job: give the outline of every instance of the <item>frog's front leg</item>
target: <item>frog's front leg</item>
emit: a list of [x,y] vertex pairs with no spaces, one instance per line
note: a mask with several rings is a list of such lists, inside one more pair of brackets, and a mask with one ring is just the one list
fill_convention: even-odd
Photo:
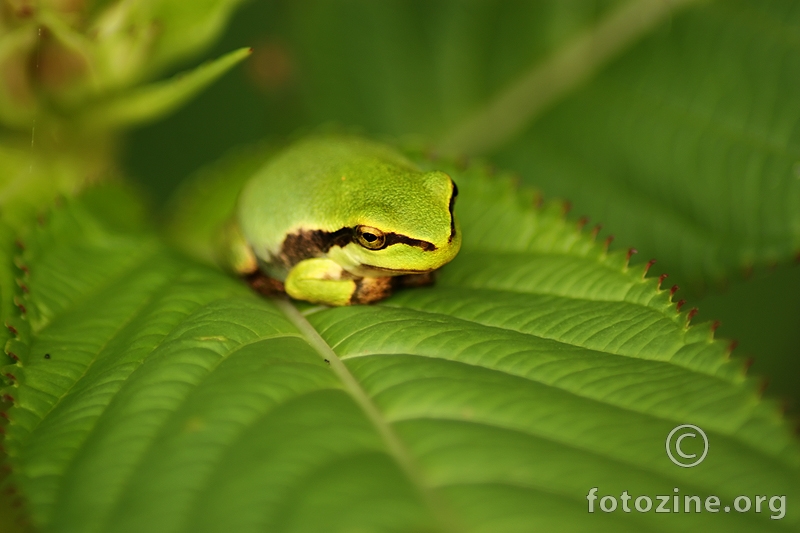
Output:
[[377,278],[361,278],[355,277],[332,260],[324,258],[314,258],[304,260],[296,264],[290,271],[284,283],[287,294],[293,298],[326,305],[339,306],[361,303],[369,303],[383,299],[389,296],[392,291],[392,278],[385,277]]

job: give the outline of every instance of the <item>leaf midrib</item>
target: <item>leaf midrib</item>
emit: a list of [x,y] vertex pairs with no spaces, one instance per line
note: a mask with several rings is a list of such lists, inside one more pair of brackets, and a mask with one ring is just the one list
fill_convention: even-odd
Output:
[[283,298],[273,298],[275,305],[301,333],[305,339],[321,358],[330,364],[331,368],[344,385],[345,390],[353,399],[379,434],[389,453],[419,494],[440,527],[445,531],[452,533],[466,530],[457,524],[455,515],[435,493],[433,489],[426,481],[419,466],[413,456],[375,404],[329,344],[322,337],[301,312],[289,301]]

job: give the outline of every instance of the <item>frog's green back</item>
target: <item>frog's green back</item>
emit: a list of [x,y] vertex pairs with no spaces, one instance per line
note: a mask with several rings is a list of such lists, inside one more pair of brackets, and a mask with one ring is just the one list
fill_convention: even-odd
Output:
[[448,209],[427,209],[428,204],[447,202],[450,184],[440,179],[431,179],[410,161],[388,146],[356,137],[312,137],[291,146],[263,166],[246,185],[239,199],[238,218],[242,231],[258,257],[264,260],[277,253],[286,235],[302,229],[334,232],[342,228],[365,224],[431,242],[440,241],[442,232],[449,232],[450,223]]

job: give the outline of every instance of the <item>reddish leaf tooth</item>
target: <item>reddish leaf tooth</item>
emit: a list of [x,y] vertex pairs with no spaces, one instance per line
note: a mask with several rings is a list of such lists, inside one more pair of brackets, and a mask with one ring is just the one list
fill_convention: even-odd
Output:
[[676,311],[679,313],[681,309],[686,302],[686,300],[682,299],[678,301],[676,305]]
[[626,255],[626,263],[629,262],[632,256],[638,253],[638,250],[634,248],[629,248]]
[[738,345],[738,341],[736,340],[732,340],[729,344],[727,348],[727,350],[729,354],[733,352],[736,348]]
[[614,240],[614,236],[612,235],[610,235],[605,239],[604,244],[604,249],[607,251],[610,245],[613,241]]
[[584,227],[585,227],[589,220],[590,219],[586,216],[581,216],[577,221],[577,227],[578,231],[582,231]]
[[691,320],[695,317],[698,312],[698,308],[694,307],[688,312],[687,317],[687,323],[691,322]]
[[562,205],[562,211],[563,215],[567,215],[571,210],[572,206],[571,202],[567,201],[564,201]]
[[746,374],[752,366],[754,362],[754,358],[752,357],[747,357],[743,362],[742,366],[744,374]]
[[18,335],[18,331],[17,330],[13,325],[7,324],[6,325],[7,329],[14,335]]
[[658,286],[657,286],[660,291],[662,283],[668,276],[668,274],[661,274],[658,279]]
[[673,285],[670,290],[670,297],[671,297],[679,290],[679,286],[676,284],[677,285]]
[[598,235],[602,228],[602,224],[598,224],[593,227],[593,228],[591,232],[592,239],[596,239]]
[[656,263],[656,259],[650,259],[646,264],[644,269],[643,278],[646,277],[647,274],[652,266]]
[[713,335],[714,334],[721,324],[722,323],[718,320],[714,320],[711,324],[710,328]]

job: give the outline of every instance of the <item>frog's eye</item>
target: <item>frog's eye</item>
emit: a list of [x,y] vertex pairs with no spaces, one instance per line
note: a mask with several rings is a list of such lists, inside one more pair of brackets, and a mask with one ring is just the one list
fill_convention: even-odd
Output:
[[367,249],[376,250],[383,248],[386,244],[386,237],[384,233],[376,228],[368,226],[358,226],[356,229],[356,236],[359,244]]

